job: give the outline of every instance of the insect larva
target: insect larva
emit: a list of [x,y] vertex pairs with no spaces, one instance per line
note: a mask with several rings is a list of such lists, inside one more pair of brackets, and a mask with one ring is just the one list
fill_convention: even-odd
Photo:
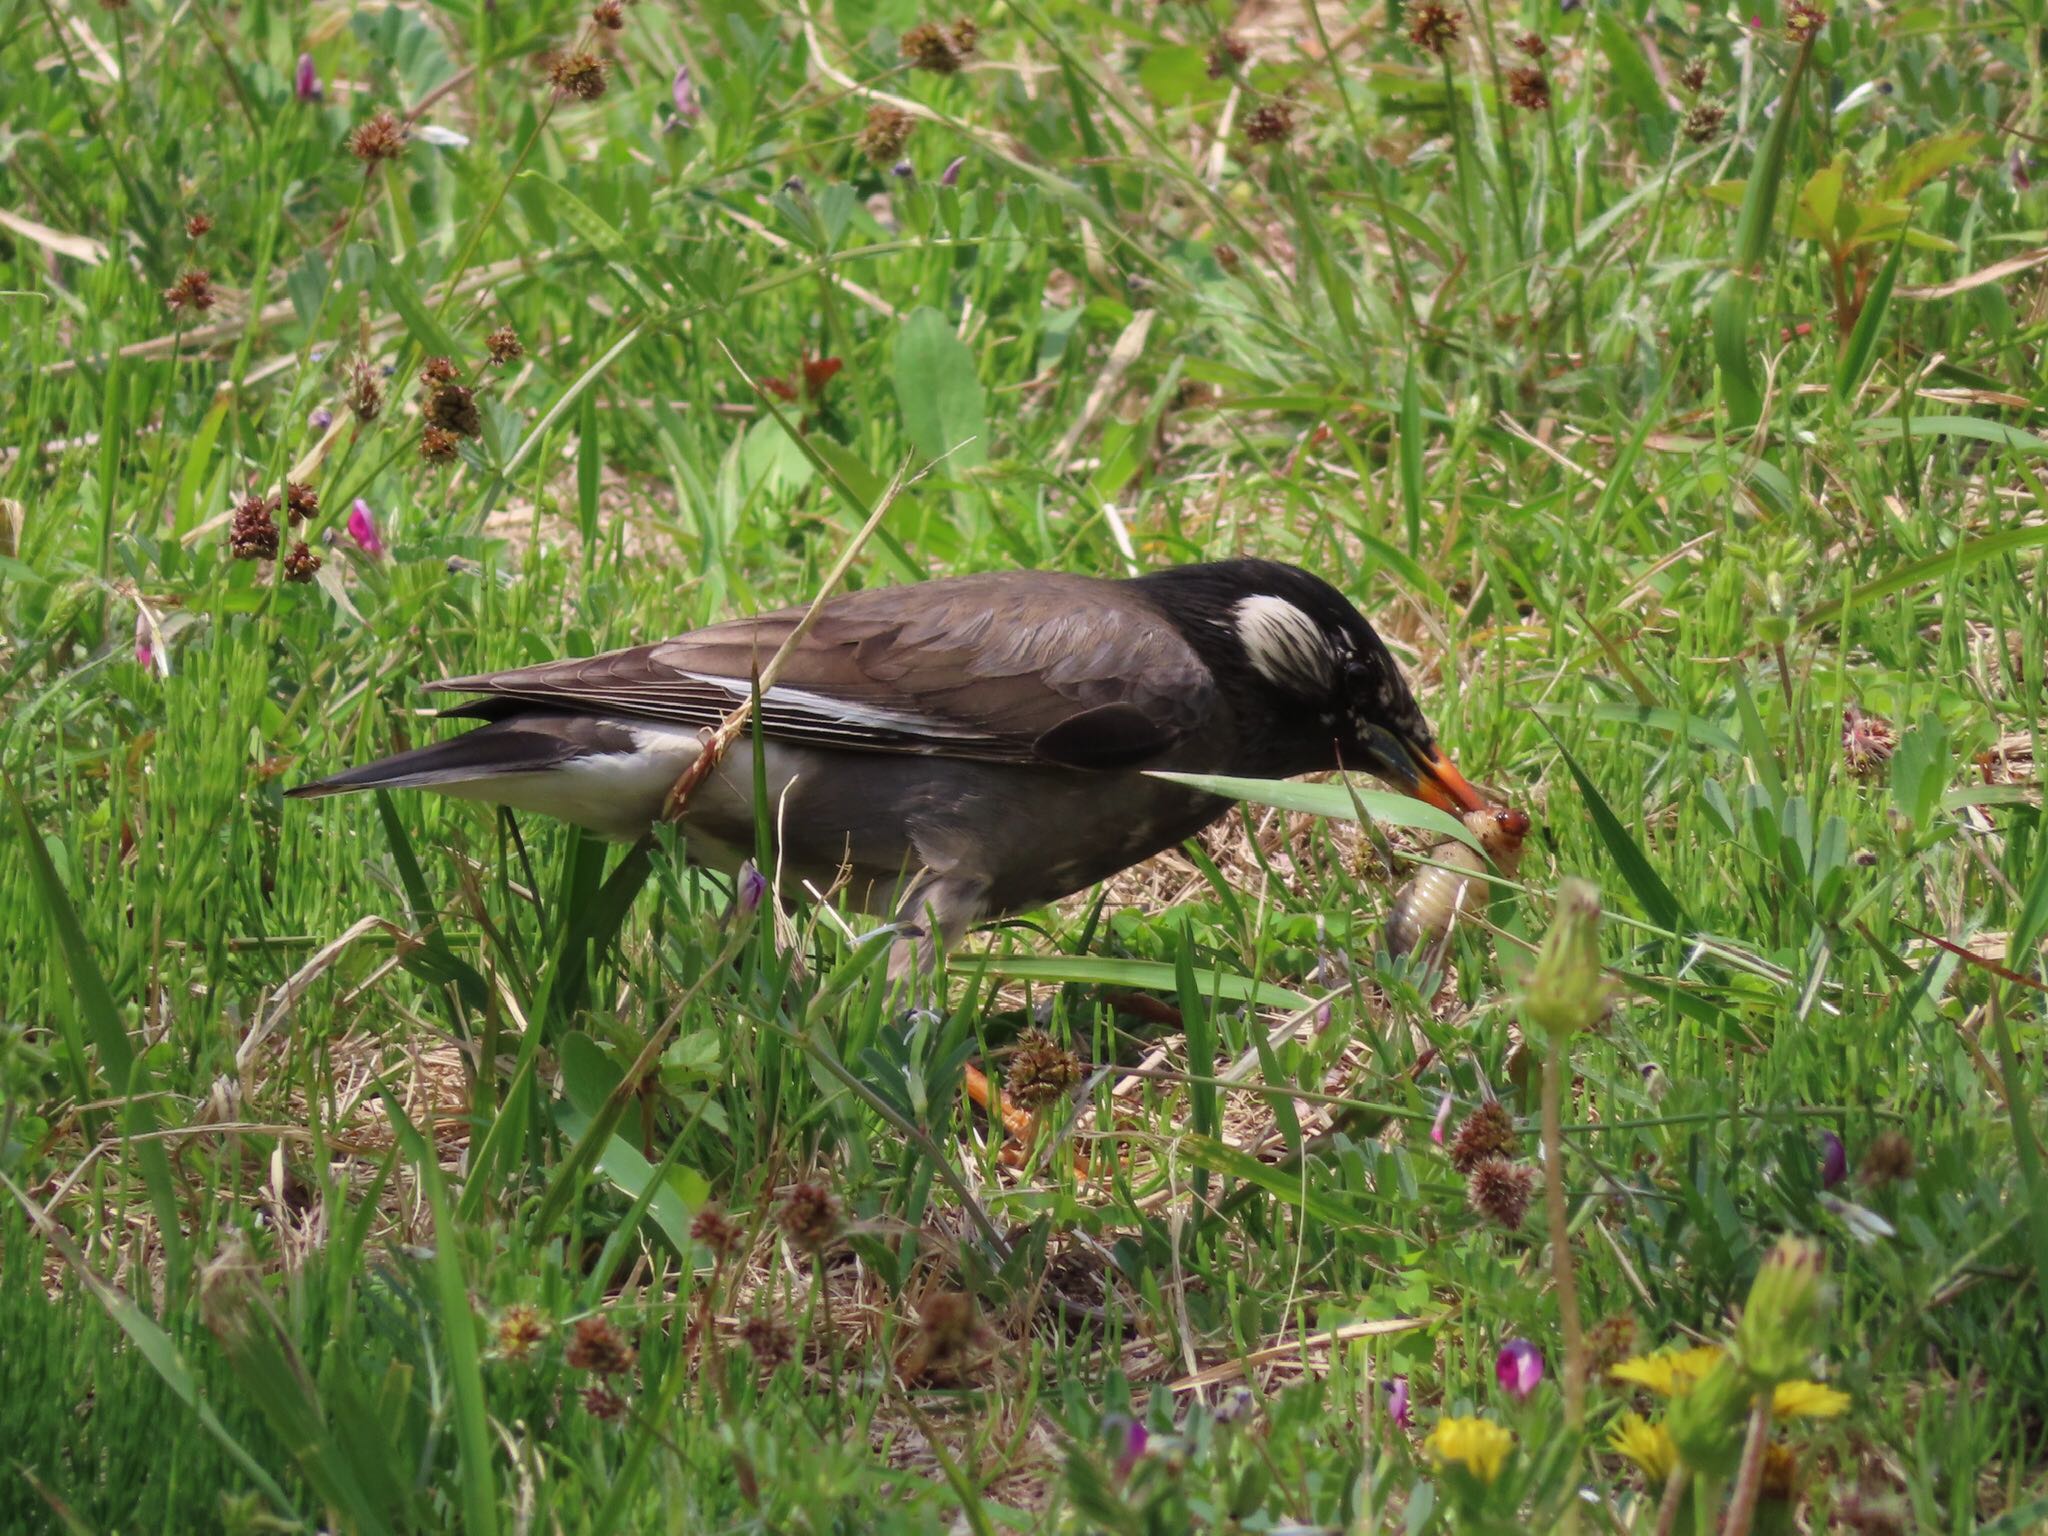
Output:
[[[1458,914],[1484,912],[1489,890],[1487,881],[1475,877],[1486,870],[1486,861],[1466,843],[1448,839],[1430,848],[1428,857],[1445,868],[1424,867],[1397,892],[1384,930],[1388,953],[1401,957],[1445,935]],[[1507,807],[1491,807],[1465,814],[1464,821],[1500,874],[1511,879],[1517,874],[1522,845],[1531,825],[1527,812]]]

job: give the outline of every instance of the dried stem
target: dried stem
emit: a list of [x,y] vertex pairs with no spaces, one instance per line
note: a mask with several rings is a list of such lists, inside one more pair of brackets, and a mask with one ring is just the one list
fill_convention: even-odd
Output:
[[1746,1536],[1751,1528],[1759,1495],[1766,1452],[1768,1448],[1772,1409],[1771,1393],[1765,1391],[1757,1394],[1750,1420],[1742,1458],[1733,1494],[1721,1531],[1723,1536]]
[[1545,1057],[1542,1082],[1542,1136],[1545,1164],[1545,1200],[1552,1254],[1553,1277],[1559,1305],[1565,1357],[1563,1385],[1569,1426],[1576,1431],[1583,1423],[1587,1360],[1570,1249],[1563,1170],[1561,1111],[1565,1050],[1563,1039],[1553,1038]]

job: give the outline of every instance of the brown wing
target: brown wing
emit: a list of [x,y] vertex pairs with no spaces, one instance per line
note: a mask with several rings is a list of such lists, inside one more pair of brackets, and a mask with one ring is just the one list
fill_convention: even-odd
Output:
[[[1051,573],[1019,572],[967,577],[847,594],[828,601],[784,665],[762,705],[762,729],[771,739],[845,748],[1092,768],[1129,767],[1156,760],[1210,719],[1217,702],[1211,676],[1178,631],[1124,583]],[[713,725],[750,693],[752,679],[796,628],[804,609],[788,609],[713,626],[667,641],[593,657],[439,682],[432,688],[483,696],[448,713],[492,717],[507,712],[504,701],[591,710],[701,728]]]

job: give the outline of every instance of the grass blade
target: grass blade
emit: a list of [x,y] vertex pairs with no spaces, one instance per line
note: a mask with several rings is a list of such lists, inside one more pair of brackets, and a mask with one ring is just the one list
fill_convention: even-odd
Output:
[[461,1465],[460,1505],[464,1512],[464,1530],[474,1536],[493,1536],[498,1528],[498,1503],[490,1424],[483,1386],[475,1317],[462,1267],[463,1234],[453,1218],[438,1160],[430,1143],[418,1132],[392,1095],[385,1093],[382,1100],[394,1132],[413,1162],[433,1216],[435,1241],[432,1265],[441,1329],[446,1345]]
[[1574,757],[1547,723],[1542,723],[1578,786],[1596,830],[1618,869],[1647,916],[1660,927],[1675,932],[1682,931],[1684,922],[1682,906],[1653,866],[1639,843],[1631,836]]
[[1861,384],[1889,307],[1905,243],[1905,225],[1900,232],[1885,263],[1871,287],[1838,364],[1833,383],[1836,397],[1845,404],[1853,400]]

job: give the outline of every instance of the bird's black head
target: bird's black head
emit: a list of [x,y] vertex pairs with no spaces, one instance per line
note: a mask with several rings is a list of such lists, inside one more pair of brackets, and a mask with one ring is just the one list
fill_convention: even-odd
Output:
[[1357,608],[1327,582],[1294,566],[1261,560],[1243,559],[1167,569],[1138,579],[1155,602],[1209,663],[1247,730],[1263,737],[1255,753],[1267,771],[1284,774],[1340,767],[1367,771],[1407,792],[1454,813],[1482,808],[1484,802],[1442,752],[1385,644]]

